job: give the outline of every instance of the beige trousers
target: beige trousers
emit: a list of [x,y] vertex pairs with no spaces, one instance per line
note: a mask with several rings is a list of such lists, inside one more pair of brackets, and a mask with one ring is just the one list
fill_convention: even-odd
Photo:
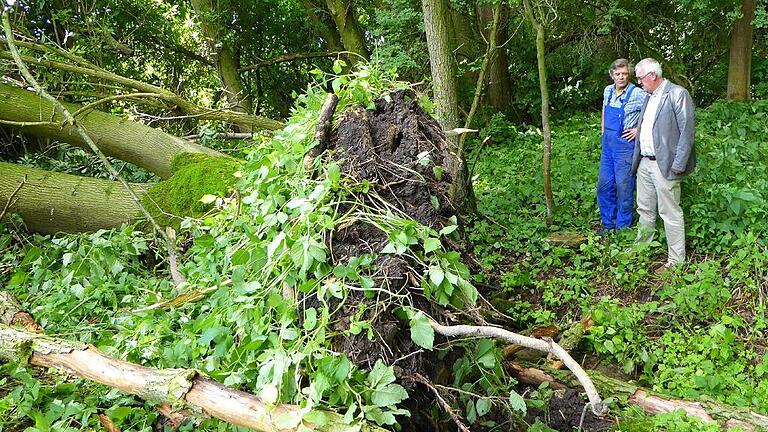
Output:
[[657,162],[646,158],[642,158],[639,165],[637,175],[637,210],[639,214],[639,224],[636,242],[650,242],[654,239],[657,209],[663,221],[668,247],[668,254],[667,265],[671,266],[681,263],[685,260],[685,241],[684,218],[683,212],[680,206],[681,188],[681,180],[667,180],[660,171]]

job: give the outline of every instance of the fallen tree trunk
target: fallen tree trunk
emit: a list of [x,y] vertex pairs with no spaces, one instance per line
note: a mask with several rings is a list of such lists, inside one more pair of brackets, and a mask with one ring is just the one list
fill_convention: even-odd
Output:
[[[91,110],[76,116],[76,120],[86,131],[96,144],[106,155],[135,164],[152,172],[163,178],[167,178],[171,173],[171,163],[176,156],[182,153],[203,153],[215,156],[223,156],[221,153],[174,136],[154,128],[97,110]],[[5,84],[0,84],[0,121],[25,133],[50,138],[90,150],[73,126],[65,123],[61,114],[56,111],[51,103],[32,92]],[[72,113],[78,113],[83,106],[71,104],[63,104]]]
[[[96,67],[91,64],[84,66],[88,62],[71,54],[67,53],[71,60],[76,59],[80,60],[77,65],[47,60],[26,56],[21,56],[24,63],[40,67],[49,68],[81,74],[108,81],[134,89],[140,92],[146,92],[155,94],[182,110],[186,114],[204,120],[224,121],[230,123],[251,125],[254,129],[275,130],[280,129],[285,126],[280,122],[268,118],[230,110],[221,110],[204,108],[196,105],[176,94],[166,89],[118,75],[101,68]],[[0,49],[0,58],[12,59],[11,53]]]
[[[46,171],[14,164],[0,162],[0,221],[11,213],[19,214],[30,231],[44,233],[94,231],[98,229],[116,228],[141,217],[141,210],[122,185],[114,181],[84,177]],[[140,197],[144,195],[148,189],[148,185],[138,184],[130,184],[131,188]]]
[[[154,369],[109,357],[93,347],[45,336],[35,332],[0,324],[0,359],[35,366],[57,368],[70,374],[106,385],[148,400],[171,406],[185,406],[235,425],[265,432],[280,432],[306,430],[325,432],[363,431],[368,432],[383,432],[384,429],[366,424],[345,424],[340,413],[322,412],[323,422],[314,423],[301,419],[305,413],[299,406],[283,404],[271,406],[254,395],[228,388],[215,381],[199,377],[194,369]],[[6,311],[0,311],[0,315],[5,315]]]
[[[683,410],[690,416],[695,417],[706,423],[717,423],[725,430],[738,426],[747,431],[763,431],[768,430],[768,416],[746,409],[729,406],[709,400],[695,402],[676,399],[659,395],[630,383],[606,376],[596,371],[589,370],[589,376],[602,394],[611,397],[616,397],[641,408],[650,415],[672,412],[678,410]],[[537,385],[547,382],[553,388],[558,389],[579,386],[579,382],[574,382],[571,376],[557,369],[529,367],[517,362],[507,362],[504,367],[521,382],[530,385]]]

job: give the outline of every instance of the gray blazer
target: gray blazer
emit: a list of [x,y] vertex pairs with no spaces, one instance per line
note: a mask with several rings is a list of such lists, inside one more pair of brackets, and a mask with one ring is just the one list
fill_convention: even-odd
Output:
[[[696,164],[694,140],[695,121],[693,102],[688,90],[669,81],[661,97],[652,131],[656,160],[662,174],[667,180],[674,180],[679,179],[692,172]],[[632,175],[636,174],[641,159],[639,139],[643,124],[643,117],[648,103],[648,99],[641,111],[632,166]],[[672,173],[672,168],[685,172],[681,175],[676,175]]]

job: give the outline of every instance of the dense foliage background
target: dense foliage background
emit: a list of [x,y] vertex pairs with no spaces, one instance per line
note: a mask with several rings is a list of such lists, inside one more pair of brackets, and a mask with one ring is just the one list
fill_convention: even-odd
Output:
[[[443,395],[472,430],[553,430],[548,401],[558,394],[546,385],[537,388],[520,385],[505,367],[504,346],[489,339],[452,341],[436,338],[418,304],[425,299],[460,314],[481,314],[485,301],[502,314],[498,324],[525,334],[547,325],[566,330],[577,322],[590,322],[589,332],[575,349],[588,366],[672,398],[712,401],[768,415],[768,344],[767,335],[768,261],[768,16],[764,0],[756,1],[752,38],[751,101],[727,101],[729,38],[743,3],[730,0],[617,1],[534,3],[546,31],[546,58],[553,125],[552,186],[556,208],[548,224],[543,192],[541,102],[534,35],[519,3],[503,2],[499,34],[501,49],[490,66],[484,95],[466,142],[468,166],[477,197],[477,212],[436,231],[383,207],[345,207],[374,188],[345,177],[338,163],[325,165],[308,174],[303,161],[326,90],[340,95],[338,114],[359,105],[367,108],[394,89],[413,88],[423,108],[432,113],[430,65],[421,2],[410,0],[349,1],[313,0],[182,2],[23,0],[10,11],[22,53],[32,58],[110,72],[166,89],[211,112],[227,109],[283,121],[285,129],[251,133],[242,124],[200,119],[180,106],[152,98],[114,100],[99,109],[188,138],[238,158],[230,181],[238,192],[200,196],[202,212],[173,220],[187,283],[177,286],[170,280],[165,248],[157,235],[139,224],[81,234],[41,235],[27,231],[14,214],[0,224],[0,284],[19,299],[49,334],[94,345],[109,355],[156,368],[194,368],[225,385],[256,394],[270,402],[334,409],[348,420],[406,429],[428,424],[417,414],[425,398],[435,425],[455,427],[431,393],[404,381],[399,358],[356,365],[333,344],[335,337],[377,342],[376,318],[391,309],[415,345],[448,375]],[[600,150],[600,103],[608,66],[617,56],[638,60],[649,55],[663,60],[665,75],[690,90],[697,104],[697,169],[682,185],[690,259],[685,266],[660,278],[651,273],[666,253],[663,237],[649,245],[635,245],[632,230],[599,238],[595,188]],[[0,365],[0,431],[74,431],[99,429],[99,413],[107,416],[122,431],[150,431],[165,427],[154,403],[59,373],[8,362]],[[414,264],[418,294],[391,291],[376,284],[376,256],[364,255],[334,263],[328,241],[334,229],[361,218],[387,232],[389,243],[380,255],[407,256]],[[483,63],[493,1],[451,1],[448,15],[461,111],[468,113]],[[85,176],[112,178],[98,159],[84,150],[0,123],[0,161]],[[49,92],[63,101],[87,104],[125,89],[125,85],[50,63],[36,63],[32,70]],[[618,398],[610,398],[614,431],[720,431],[678,412],[650,417]],[[332,11],[345,5],[347,24],[355,20],[366,49],[355,51]],[[159,177],[130,163],[115,161],[123,177],[134,182],[158,182]],[[202,299],[169,308],[145,309],[181,293],[203,291]],[[205,419],[180,426],[180,430],[237,430],[217,420]],[[2,56],[3,85],[23,82],[8,56]],[[549,241],[559,231],[582,238],[575,248]],[[306,295],[301,302],[285,294],[286,287]]]

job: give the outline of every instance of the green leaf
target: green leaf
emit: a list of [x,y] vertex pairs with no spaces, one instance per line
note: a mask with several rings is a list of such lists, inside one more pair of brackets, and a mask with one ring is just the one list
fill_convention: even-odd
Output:
[[428,271],[430,280],[435,286],[439,287],[442,282],[443,282],[444,278],[444,273],[442,269],[438,266],[431,266]]
[[281,414],[275,418],[275,426],[279,429],[295,429],[300,424],[302,420],[301,416],[297,415],[293,412],[289,411]]
[[427,317],[421,312],[417,312],[410,321],[411,338],[415,343],[423,348],[430,350],[433,348],[434,338],[434,330],[430,324]]
[[397,422],[394,416],[391,412],[385,412],[379,407],[365,407],[364,410],[366,419],[370,420],[380,425],[393,425]]
[[478,416],[483,416],[489,412],[492,407],[492,403],[490,399],[486,398],[482,398],[476,401],[476,411]]
[[207,345],[217,337],[221,334],[228,333],[229,331],[228,327],[218,326],[214,326],[208,328],[201,336],[199,339],[199,343],[202,345]]
[[495,346],[493,342],[487,339],[483,339],[478,343],[477,350],[477,362],[482,366],[488,369],[494,368],[496,364],[496,350]]
[[447,235],[452,233],[459,227],[456,225],[450,225],[441,229],[439,232],[440,235]]
[[393,371],[391,367],[385,365],[383,361],[379,359],[371,370],[367,378],[367,382],[370,384],[371,388],[376,388],[384,386],[395,381],[395,377]]
[[106,410],[105,413],[107,416],[114,420],[120,421],[130,415],[133,410],[133,407],[117,406],[113,406]]
[[333,187],[337,187],[340,183],[341,173],[339,165],[336,163],[331,163],[326,167],[327,175]]
[[431,237],[430,237],[424,240],[424,249],[425,253],[429,253],[439,249],[441,247],[441,243],[439,239]]
[[405,389],[401,386],[397,384],[387,384],[386,386],[374,389],[371,395],[371,400],[374,405],[380,407],[386,407],[395,405],[406,399],[408,395]]
[[518,411],[525,413],[527,410],[526,404],[524,398],[519,394],[516,391],[512,390],[509,397],[509,402],[510,406],[513,410]]
[[303,324],[303,328],[307,331],[314,329],[317,323],[317,309],[313,308],[306,309],[304,314],[305,316]]

